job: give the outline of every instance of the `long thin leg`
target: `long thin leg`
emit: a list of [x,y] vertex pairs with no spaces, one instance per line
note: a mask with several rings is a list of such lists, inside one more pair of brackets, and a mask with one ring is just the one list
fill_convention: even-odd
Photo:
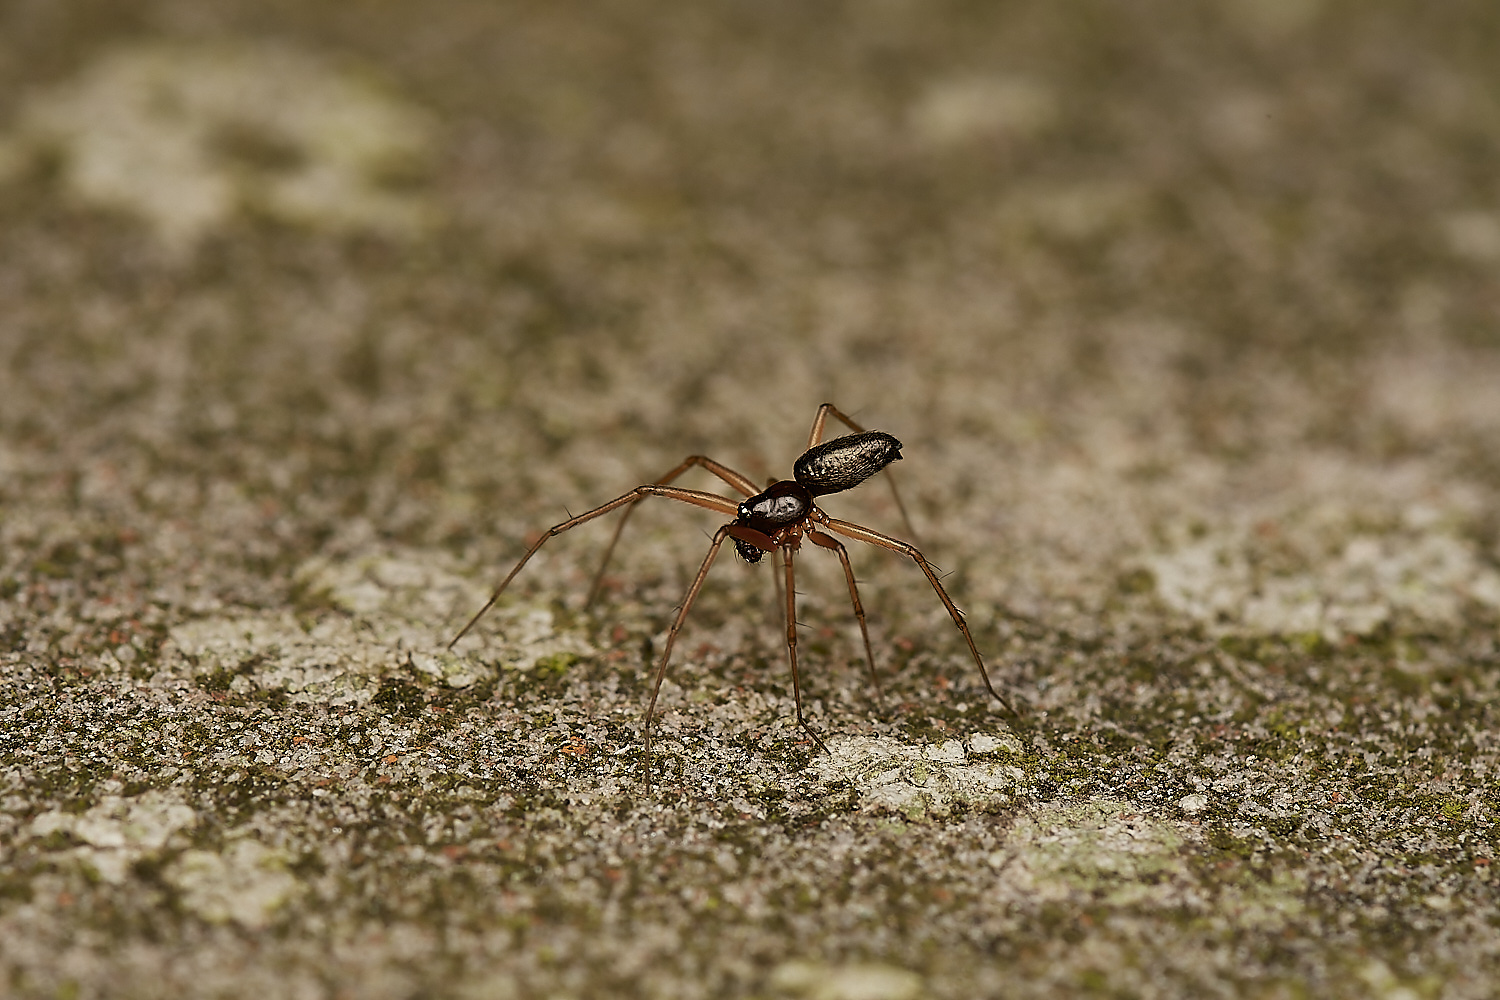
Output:
[[[809,437],[808,448],[810,449],[821,442],[826,422],[829,416],[835,417],[856,432],[864,432],[865,428],[856,423],[831,403],[820,404]],[[888,468],[883,471],[907,533],[914,537],[918,537],[897,488],[894,476]]]
[[771,553],[773,569],[772,573],[776,594],[776,608],[780,608],[783,602],[782,561],[780,549],[778,548]]
[[833,537],[815,530],[809,530],[807,536],[812,542],[822,547],[834,550],[839,557],[846,577],[853,607],[863,638],[870,675],[878,700],[883,702],[883,695],[877,674],[867,627],[866,617],[859,598],[854,574],[845,546]]
[[795,596],[794,551],[791,545],[782,545],[784,558],[786,585],[785,615],[787,632],[787,645],[794,688],[794,698],[798,723],[813,739],[827,755],[829,750],[817,733],[805,719],[802,708],[799,667],[797,653],[797,646]]
[[452,649],[495,604],[510,582],[547,540],[572,528],[601,516],[626,504],[632,504],[648,496],[659,496],[692,504],[730,515],[737,514],[737,505],[732,501],[718,495],[676,487],[648,484],[639,487],[607,503],[552,527],[539,538],[526,552],[496,588],[487,602],[449,643],[446,648]]
[[864,432],[864,428],[855,423],[846,415],[831,403],[825,403],[820,405],[810,432],[807,448],[809,449],[821,443],[825,424],[830,414],[843,422],[855,432]]
[[[752,480],[705,456],[693,454],[664,476],[655,481],[655,485],[666,485],[691,468],[700,467],[713,474],[748,497],[756,495],[757,491]],[[636,506],[634,502],[626,507],[605,549],[585,602],[585,608],[591,607],[600,590],[607,567],[624,528]]]
[[988,690],[1014,717],[1019,715],[1011,704],[993,685],[961,612],[951,600],[923,555],[915,546],[864,527],[835,519],[829,518],[824,524],[827,528],[842,535],[873,544],[908,556],[914,560],[924,573],[965,639]]
[[696,576],[686,594],[676,617],[666,637],[663,652],[653,679],[652,691],[645,718],[646,775],[648,790],[651,786],[651,729],[654,712],[674,643],[687,615],[703,584],[724,539],[728,535],[729,526],[725,525],[715,533],[711,546]]

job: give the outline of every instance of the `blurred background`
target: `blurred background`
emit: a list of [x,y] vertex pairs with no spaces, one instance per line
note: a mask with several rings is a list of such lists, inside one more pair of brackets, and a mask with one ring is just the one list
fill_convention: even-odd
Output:
[[[435,657],[532,534],[704,452],[758,480],[787,476],[822,401],[905,443],[897,473],[922,544],[969,615],[981,650],[1045,731],[1108,732],[1156,760],[1200,722],[1320,733],[1348,697],[1400,711],[1432,683],[1489,692],[1500,584],[1500,10],[1494,4],[1275,0],[929,2],[491,3],[4,0],[0,10],[0,616],[15,738],[6,758],[15,894],[1,887],[14,983],[103,995],[128,944],[143,985],[198,947],[202,970],[249,959],[239,932],[274,927],[347,951],[326,975],[293,945],[272,946],[277,981],[357,983],[365,995],[474,985],[465,967],[522,992],[610,984],[656,996],[744,990],[801,949],[915,967],[937,995],[1037,990],[1090,981],[1042,937],[1023,947],[969,939],[970,904],[932,905],[952,918],[875,948],[859,929],[906,911],[858,895],[824,939],[741,915],[721,918],[759,943],[689,959],[642,929],[683,927],[645,901],[624,930],[585,906],[536,917],[556,928],[605,919],[570,978],[542,961],[439,941],[421,907],[368,920],[352,899],[399,880],[387,832],[354,832],[365,800],[259,823],[271,862],[223,846],[258,813],[182,761],[234,747],[253,718],[279,747],[305,732],[356,786],[386,754],[339,742],[361,718],[435,747],[429,709],[454,689],[497,762],[557,754],[505,706],[617,718],[596,739],[638,751],[644,666],[717,522],[694,508],[643,507],[616,556],[605,608],[581,609],[607,528],[580,528],[539,556],[468,662]],[[802,559],[820,725],[864,733],[943,732],[979,691],[960,639],[916,569],[881,553],[855,553],[897,711],[870,707],[838,566],[815,550]],[[791,708],[769,581],[725,559],[704,594],[664,703],[710,699],[733,727]],[[585,777],[542,768],[524,780],[495,771],[476,839],[565,838],[544,856],[618,868],[554,812]],[[1343,981],[1330,953],[1255,953],[1262,987],[1282,972],[1336,990],[1394,983],[1433,939],[1384,896],[1389,971]],[[1214,943],[1148,920],[1151,932],[1089,931],[1091,946],[1137,954],[1139,981],[1212,982]],[[130,825],[119,799],[150,792],[190,810],[153,839],[108,848],[45,814]],[[159,734],[64,765],[70,731],[106,734],[138,712],[203,727],[160,761]],[[502,645],[529,609],[541,609],[548,662],[578,665],[561,692],[507,687],[506,664],[543,659]],[[203,902],[202,872],[216,891],[273,870],[322,887],[305,913],[288,883],[245,911]],[[1470,742],[1409,780],[1480,776],[1455,799],[1479,823],[1489,750]],[[80,919],[58,900],[86,895],[121,916],[55,974],[48,960]],[[901,533],[887,490],[868,487],[824,504],[833,515]],[[486,927],[505,922],[463,883],[438,875],[425,891]],[[1492,969],[1491,936],[1475,928],[1442,968]],[[311,772],[266,760],[285,801],[310,801]],[[591,795],[628,817],[639,787],[620,773]],[[423,945],[410,952],[364,936],[403,919]],[[789,820],[794,856],[810,863],[828,846]],[[724,794],[688,776],[683,800],[711,813]],[[412,800],[402,821],[415,831],[446,807]],[[1344,873],[1342,909],[1376,906]],[[939,854],[960,857],[963,831],[944,828]],[[166,910],[198,915],[157,941]],[[72,851],[135,851],[68,867]],[[1205,666],[1239,656],[1228,687]],[[1195,786],[1158,776],[1169,803]],[[468,842],[450,826],[430,848]],[[349,837],[355,857],[318,852]]]
[[[1500,250],[1494,171],[1498,107],[1483,4],[1357,10],[1321,0],[1131,5],[881,3],[864,5],[446,4],[441,13],[407,4],[6,4],[3,42],[5,389],[0,407],[10,477],[188,519],[202,550],[228,538],[214,523],[255,521],[252,564],[238,536],[218,558],[255,576],[333,535],[359,531],[470,555],[560,509],[600,501],[703,450],[756,476],[786,475],[817,404],[827,399],[903,439],[923,529],[948,548],[1006,553],[993,596],[1027,603],[1114,583],[1108,567],[1196,513],[1205,519],[1308,500],[1310,490],[1402,508],[1434,485],[1425,476],[1389,477],[1398,464],[1493,489],[1497,399],[1495,274]],[[1487,523],[1475,497],[1447,500]]]

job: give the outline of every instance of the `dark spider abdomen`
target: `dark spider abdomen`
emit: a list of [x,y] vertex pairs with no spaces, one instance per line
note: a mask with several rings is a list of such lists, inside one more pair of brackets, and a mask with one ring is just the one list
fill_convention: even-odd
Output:
[[892,462],[901,458],[901,443],[892,435],[877,430],[844,436],[816,446],[805,452],[794,464],[794,477],[813,497],[845,491],[862,483],[879,472]]

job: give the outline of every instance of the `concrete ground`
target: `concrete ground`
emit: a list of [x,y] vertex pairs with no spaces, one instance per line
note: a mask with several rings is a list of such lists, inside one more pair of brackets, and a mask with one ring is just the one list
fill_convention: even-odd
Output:
[[[0,993],[22,997],[804,997],[819,1000],[1064,996],[1481,998],[1497,993],[1500,531],[1500,6],[1333,0],[591,3],[10,0],[0,13]],[[825,399],[905,444],[894,471],[918,534],[1019,718],[994,704],[945,609],[910,559],[851,542],[883,694],[876,698],[837,559],[809,545],[798,562],[804,702],[828,753],[797,726],[771,567],[721,558],[694,608],[663,686],[648,782],[642,716],[667,628],[722,516],[655,499],[637,510],[591,608],[584,600],[612,526],[591,523],[550,542],[455,653],[443,647],[538,532],[704,452],[760,481],[789,472]],[[823,501],[831,515],[906,535],[889,491],[878,481]],[[699,470],[681,485],[731,492]]]

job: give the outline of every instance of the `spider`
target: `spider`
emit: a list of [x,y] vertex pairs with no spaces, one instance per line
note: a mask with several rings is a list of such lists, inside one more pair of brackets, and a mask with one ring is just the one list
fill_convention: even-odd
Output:
[[[719,528],[668,632],[654,675],[644,724],[647,781],[651,770],[651,723],[675,640],[724,541],[729,538],[746,563],[757,564],[768,551],[785,568],[784,609],[786,636],[798,723],[826,753],[827,748],[805,719],[802,708],[796,629],[794,559],[803,539],[835,553],[840,560],[862,636],[871,678],[880,693],[865,615],[846,548],[833,534],[866,542],[910,557],[921,569],[964,638],[989,693],[1015,716],[1011,703],[993,686],[967,625],[923,554],[912,544],[862,526],[828,516],[815,502],[817,497],[851,490],[901,458],[901,443],[889,433],[865,430],[830,403],[820,405],[809,435],[808,449],[794,462],[794,480],[773,481],[761,492],[749,478],[707,457],[693,454],[653,484],[641,485],[615,499],[551,527],[533,543],[495,589],[488,601],[446,646],[450,651],[498,601],[503,592],[533,555],[553,537],[624,506],[625,512],[608,544],[585,605],[591,604],[598,592],[614,548],[636,503],[654,495],[732,515],[733,520]],[[743,501],[669,485],[693,467],[703,468],[746,496]],[[831,416],[845,423],[854,433],[823,442],[824,427]],[[911,526],[892,481],[892,492],[909,531]]]

